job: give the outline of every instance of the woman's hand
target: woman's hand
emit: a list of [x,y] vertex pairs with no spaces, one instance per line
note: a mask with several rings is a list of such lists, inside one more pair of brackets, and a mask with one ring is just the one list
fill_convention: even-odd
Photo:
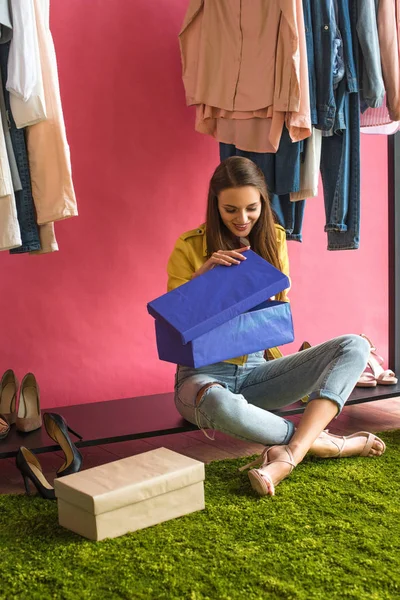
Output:
[[236,250],[221,250],[214,252],[212,256],[192,275],[192,279],[212,269],[217,265],[221,265],[229,267],[232,265],[240,264],[240,262],[246,260],[242,253],[250,249],[250,245]]

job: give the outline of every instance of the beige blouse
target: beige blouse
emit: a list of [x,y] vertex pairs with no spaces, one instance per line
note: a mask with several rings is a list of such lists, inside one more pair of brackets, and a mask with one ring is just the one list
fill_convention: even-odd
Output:
[[220,141],[234,144],[243,150],[273,152],[278,148],[284,121],[294,142],[303,139],[311,135],[307,58],[302,4],[302,0],[191,0],[179,35],[185,91],[188,105],[196,105],[196,130],[212,135]]

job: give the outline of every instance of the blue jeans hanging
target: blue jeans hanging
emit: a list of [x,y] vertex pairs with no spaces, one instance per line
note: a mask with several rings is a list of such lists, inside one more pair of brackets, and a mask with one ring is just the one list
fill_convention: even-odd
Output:
[[[336,91],[336,102],[337,108],[334,127],[334,135],[322,138],[321,167],[321,174],[323,183],[326,218],[325,230],[328,235],[328,250],[350,250],[359,248],[360,224],[360,103],[356,77],[352,77],[353,68],[351,67],[346,78],[341,81]],[[345,24],[347,55],[350,56],[351,45],[353,50],[353,64],[358,65],[358,41],[352,33],[356,31],[357,15],[357,0],[352,0],[347,5]],[[346,3],[340,2],[343,7]]]
[[321,166],[321,174],[323,183],[326,218],[325,230],[328,234],[328,250],[346,250],[359,249],[360,208],[360,127],[359,94],[346,92],[343,97],[345,128],[336,132],[332,137],[322,137]]
[[304,142],[292,142],[286,127],[284,127],[279,148],[276,154],[272,153],[263,153],[243,151],[230,144],[220,143],[220,157],[221,161],[233,156],[239,156],[249,158],[261,169],[265,177],[270,197],[271,207],[275,213],[279,224],[286,229],[287,240],[302,242],[301,234],[305,205],[305,200],[294,202],[290,202],[290,192],[300,191],[300,160]]

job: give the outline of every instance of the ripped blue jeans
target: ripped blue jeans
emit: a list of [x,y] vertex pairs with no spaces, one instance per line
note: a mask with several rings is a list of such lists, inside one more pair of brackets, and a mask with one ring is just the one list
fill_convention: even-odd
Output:
[[[217,430],[246,441],[270,445],[288,443],[295,430],[293,423],[269,411],[280,409],[309,394],[309,401],[316,399],[328,399],[335,403],[339,414],[367,363],[370,347],[365,339],[356,335],[345,335],[295,354],[270,361],[265,360],[262,352],[250,354],[245,365],[239,366],[223,362],[197,369],[179,366],[176,373],[175,402],[177,409],[185,419],[203,429]],[[208,388],[196,404],[197,394],[203,387],[213,382],[220,384]]]

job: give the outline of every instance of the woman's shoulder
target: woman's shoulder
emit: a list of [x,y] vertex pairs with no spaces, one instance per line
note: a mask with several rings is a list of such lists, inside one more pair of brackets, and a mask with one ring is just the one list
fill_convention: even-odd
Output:
[[200,237],[205,235],[205,224],[202,224],[196,228],[183,233],[179,238],[181,240],[186,241],[191,239],[192,238]]
[[176,242],[175,246],[175,250],[179,250],[185,254],[193,256],[193,254],[200,257],[206,254],[206,228],[204,223],[196,228],[191,230],[187,231],[180,235]]
[[282,241],[286,239],[286,232],[284,228],[280,225],[276,223],[274,224],[278,242],[279,241]]

